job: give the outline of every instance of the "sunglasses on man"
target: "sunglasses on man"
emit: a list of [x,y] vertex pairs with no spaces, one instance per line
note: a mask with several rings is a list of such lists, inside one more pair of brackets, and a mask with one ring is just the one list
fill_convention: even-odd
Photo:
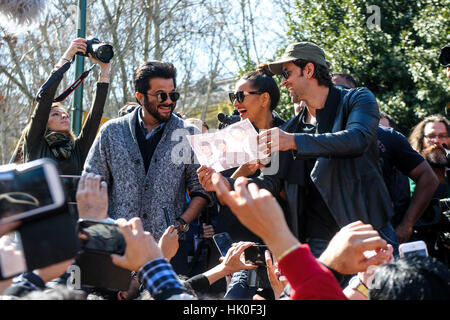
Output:
[[153,94],[147,93],[147,95],[149,95],[157,97],[158,102],[161,103],[167,100],[169,96],[172,101],[175,102],[180,98],[180,93],[176,92],[172,92],[168,94],[169,93],[161,92],[163,93]]
[[[255,91],[248,91],[250,92],[242,91],[238,91],[234,93],[233,92],[229,93],[229,98],[232,104],[233,104],[236,99],[239,103],[241,103],[243,102],[246,95],[251,94],[262,94],[265,92]],[[246,93],[248,94],[245,94]]]

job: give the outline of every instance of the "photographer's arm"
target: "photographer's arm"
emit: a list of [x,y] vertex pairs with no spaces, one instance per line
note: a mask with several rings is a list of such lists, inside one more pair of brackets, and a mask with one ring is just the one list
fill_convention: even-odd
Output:
[[94,62],[100,66],[100,75],[97,84],[94,100],[87,116],[79,136],[77,138],[76,142],[79,146],[84,161],[96,136],[100,124],[104,109],[104,106],[107,98],[110,79],[110,75],[111,63],[103,63],[89,55],[89,58]]
[[[38,146],[39,142],[45,134],[51,107],[58,87],[64,75],[60,75],[60,77],[56,78],[54,82],[43,91],[40,96],[40,99],[32,115],[25,138],[25,148],[28,152]],[[85,40],[81,38],[77,38],[71,42],[69,47],[54,67],[53,71],[57,70],[67,63],[70,63],[74,56],[78,52],[86,52],[86,47]]]

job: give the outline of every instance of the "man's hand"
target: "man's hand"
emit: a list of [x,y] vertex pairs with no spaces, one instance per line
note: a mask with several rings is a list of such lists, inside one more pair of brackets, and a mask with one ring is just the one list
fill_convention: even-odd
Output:
[[[197,173],[199,181],[205,191],[212,192],[210,191],[215,191],[211,181],[212,174],[213,175],[216,171],[212,168],[204,165],[197,169]],[[225,183],[229,182],[222,176],[221,177],[222,181],[226,181]]]
[[399,242],[399,243],[403,243],[408,242],[411,236],[413,231],[413,227],[409,225],[402,223],[400,223],[395,230],[397,238]]
[[215,233],[214,228],[212,225],[208,225],[205,223],[203,223],[203,238],[211,238],[213,237]]
[[262,132],[258,136],[258,150],[265,150],[263,155],[270,155],[270,154],[278,151],[297,150],[297,147],[294,134],[286,132],[276,127]]
[[134,218],[127,222],[125,219],[119,219],[115,222],[120,228],[126,242],[126,247],[125,254],[122,256],[115,254],[110,255],[114,264],[122,268],[132,271],[139,271],[139,269],[149,261],[159,258],[164,258],[163,254],[152,235],[148,232],[144,231],[141,220],[138,218]]
[[76,197],[79,216],[80,218],[85,219],[101,220],[108,217],[108,195],[106,182],[101,182],[101,176],[90,173],[84,173],[81,177],[78,185]]
[[162,236],[159,241],[158,245],[160,248],[164,256],[165,257],[170,261],[176,254],[178,250],[179,246],[178,237],[178,232],[176,228],[172,225],[167,228]]
[[[369,266],[374,265],[379,265],[385,263],[388,248],[387,243],[378,233],[371,225],[364,224],[361,220],[350,224],[344,227],[333,237],[325,251],[324,251],[318,260],[341,274],[353,274],[366,271]],[[373,249],[378,253],[368,258],[364,253]]]

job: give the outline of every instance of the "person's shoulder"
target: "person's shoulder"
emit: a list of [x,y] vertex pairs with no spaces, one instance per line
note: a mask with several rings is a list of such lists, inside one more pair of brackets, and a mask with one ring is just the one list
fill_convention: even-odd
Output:
[[342,97],[345,102],[346,99],[350,103],[364,101],[369,102],[375,102],[376,104],[376,99],[373,93],[368,88],[364,87],[360,87],[349,89],[345,88],[333,87],[340,91]]

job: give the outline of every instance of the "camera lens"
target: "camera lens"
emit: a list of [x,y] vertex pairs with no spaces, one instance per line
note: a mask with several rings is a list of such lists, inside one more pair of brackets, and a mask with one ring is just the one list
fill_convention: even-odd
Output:
[[105,63],[109,63],[109,62],[112,58],[114,55],[113,49],[112,46],[108,45],[100,45],[95,52],[97,59]]

